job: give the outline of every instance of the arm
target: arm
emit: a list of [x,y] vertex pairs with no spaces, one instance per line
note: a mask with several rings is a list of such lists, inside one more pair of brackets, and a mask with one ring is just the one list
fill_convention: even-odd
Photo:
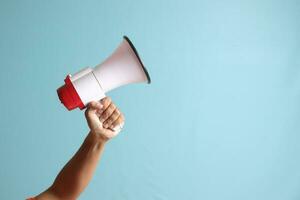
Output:
[[89,104],[85,114],[90,130],[82,145],[77,152],[61,171],[56,178],[52,186],[44,192],[36,197],[37,200],[75,200],[86,187],[90,181],[103,151],[106,143],[109,139],[117,135],[119,131],[114,131],[114,128],[118,126],[124,122],[124,117],[111,101],[110,98],[105,98],[100,102],[93,102]]

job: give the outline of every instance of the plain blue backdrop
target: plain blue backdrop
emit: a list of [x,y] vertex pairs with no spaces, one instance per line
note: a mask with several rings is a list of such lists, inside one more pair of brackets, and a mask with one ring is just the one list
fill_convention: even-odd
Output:
[[109,94],[127,117],[123,133],[108,144],[103,158],[92,181],[80,199],[129,200],[293,200],[300,199],[300,25],[300,0],[227,0],[201,0],[169,1],[151,0],[39,1],[29,1],[0,0],[0,56],[1,60],[0,85],[1,98],[0,145],[0,199],[22,199],[39,193],[50,185],[61,168],[77,150],[88,131],[82,110],[68,112],[59,102],[56,91],[68,73],[73,73],[86,66],[95,66],[108,56],[121,41],[124,34],[129,36],[138,50],[152,78],[152,85],[133,85],[124,87]]

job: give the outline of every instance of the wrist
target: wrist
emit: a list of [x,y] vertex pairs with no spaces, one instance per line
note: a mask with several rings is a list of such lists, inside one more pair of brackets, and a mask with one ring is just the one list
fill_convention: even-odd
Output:
[[103,135],[91,130],[89,133],[89,135],[92,141],[93,141],[100,144],[105,144],[109,139]]

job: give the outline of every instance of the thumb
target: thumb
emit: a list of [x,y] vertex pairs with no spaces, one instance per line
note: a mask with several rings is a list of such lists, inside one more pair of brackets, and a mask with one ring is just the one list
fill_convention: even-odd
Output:
[[85,112],[85,116],[87,121],[90,128],[91,129],[99,128],[102,124],[99,119],[99,117],[97,113],[100,112],[103,107],[103,106],[100,102],[92,101],[94,102],[90,102],[87,106],[87,108]]

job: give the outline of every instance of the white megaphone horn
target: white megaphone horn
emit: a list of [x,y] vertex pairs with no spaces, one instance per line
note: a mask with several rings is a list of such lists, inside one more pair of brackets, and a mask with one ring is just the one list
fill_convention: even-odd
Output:
[[123,40],[117,49],[102,63],[93,68],[88,67],[81,70],[73,75],[67,75],[64,85],[57,89],[58,96],[62,104],[69,110],[77,108],[84,109],[87,104],[92,101],[97,101],[105,97],[105,93],[120,86],[125,85],[130,83],[151,82],[150,77],[140,58],[136,49],[128,37],[124,36]]

